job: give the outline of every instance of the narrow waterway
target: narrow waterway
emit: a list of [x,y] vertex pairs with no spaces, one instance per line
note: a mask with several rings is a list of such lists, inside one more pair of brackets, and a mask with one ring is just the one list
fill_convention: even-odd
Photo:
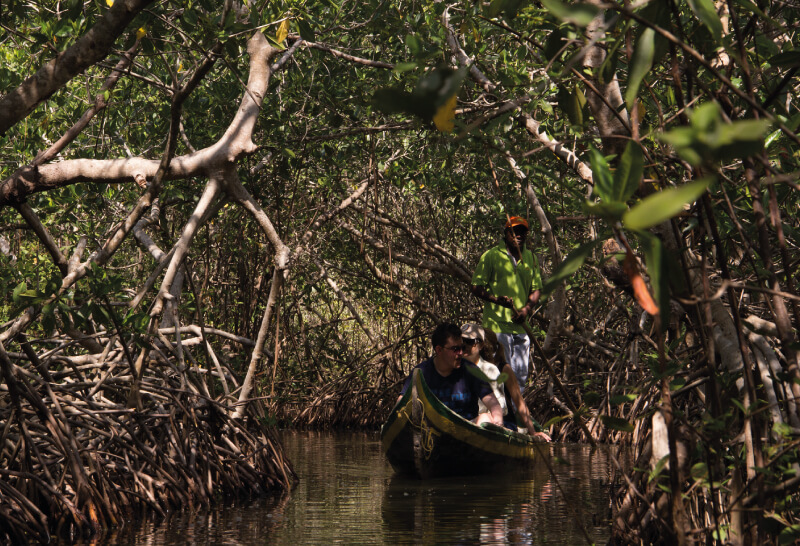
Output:
[[575,544],[604,543],[608,537],[608,484],[613,468],[606,449],[592,452],[587,445],[545,445],[553,475],[543,463],[525,472],[508,475],[442,479],[423,481],[395,476],[381,452],[378,433],[283,432],[282,439],[301,481],[290,493],[281,497],[228,505],[200,513],[172,515],[167,521],[129,523],[125,528],[109,534],[92,544],[140,545],[217,544],[243,545],[258,544]]

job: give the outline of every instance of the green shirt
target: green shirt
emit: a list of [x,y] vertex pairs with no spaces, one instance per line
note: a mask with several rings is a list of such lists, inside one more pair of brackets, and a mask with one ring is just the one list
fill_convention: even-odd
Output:
[[[517,310],[525,306],[531,293],[542,286],[540,269],[536,257],[526,248],[522,253],[522,258],[515,267],[504,242],[485,252],[481,257],[472,277],[472,284],[476,286],[485,286],[495,296],[507,296],[512,299]],[[514,310],[486,301],[484,307],[482,326],[498,333],[525,333],[524,327],[512,321]]]

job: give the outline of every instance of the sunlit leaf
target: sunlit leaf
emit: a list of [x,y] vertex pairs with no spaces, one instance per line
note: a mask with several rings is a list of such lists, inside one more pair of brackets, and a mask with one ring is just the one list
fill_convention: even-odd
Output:
[[582,208],[585,213],[592,216],[596,216],[612,223],[621,220],[628,209],[626,204],[622,202],[612,201],[602,201],[597,203],[588,202],[584,202]]
[[614,406],[632,402],[637,399],[637,395],[633,394],[623,394],[621,395],[614,395],[609,398],[609,403]]
[[669,455],[665,455],[660,459],[653,468],[648,475],[648,483],[653,481],[655,479],[661,474],[667,463],[669,459]]
[[433,118],[434,123],[438,130],[445,132],[451,132],[454,128],[455,110],[458,96],[454,95],[444,103],[445,104],[438,108]]
[[782,129],[778,129],[772,133],[765,139],[765,143],[764,144],[765,148],[769,148],[770,145],[779,138],[782,133]]
[[289,19],[284,19],[280,24],[276,32],[275,39],[277,43],[281,44],[287,37],[289,32],[290,24]]
[[783,529],[780,533],[778,539],[778,544],[783,545],[797,544],[800,539],[800,524],[791,524]]
[[15,304],[20,302],[20,296],[23,292],[27,290],[27,284],[23,281],[17,285],[14,289],[12,293],[12,300]]
[[659,224],[673,217],[682,211],[685,205],[693,202],[704,193],[712,181],[712,178],[704,178],[686,184],[680,187],[667,189],[649,196],[644,199],[623,216],[623,222],[626,228],[633,230],[644,230]]

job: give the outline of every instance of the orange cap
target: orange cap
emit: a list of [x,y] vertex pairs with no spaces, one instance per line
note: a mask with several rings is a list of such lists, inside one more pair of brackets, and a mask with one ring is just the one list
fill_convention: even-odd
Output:
[[516,226],[521,225],[528,229],[529,229],[528,221],[521,217],[517,216],[511,216],[505,224],[505,228],[512,228]]

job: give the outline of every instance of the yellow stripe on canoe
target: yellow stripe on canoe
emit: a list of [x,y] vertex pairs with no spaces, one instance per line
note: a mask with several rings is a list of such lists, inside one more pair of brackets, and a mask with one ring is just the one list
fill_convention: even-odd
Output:
[[[440,401],[436,400],[436,404],[446,409],[451,413],[453,417],[442,415],[431,401],[432,394],[422,378],[422,374],[417,374],[417,389],[419,400],[422,402],[426,417],[435,428],[470,445],[487,452],[509,457],[524,459],[534,459],[536,455],[533,439],[522,445],[511,442],[511,438],[507,438],[508,442],[503,442],[499,437],[503,433],[493,433],[483,429],[464,419],[447,408]],[[459,423],[453,419],[462,419],[464,423]],[[495,438],[487,436],[491,434],[496,434]]]

